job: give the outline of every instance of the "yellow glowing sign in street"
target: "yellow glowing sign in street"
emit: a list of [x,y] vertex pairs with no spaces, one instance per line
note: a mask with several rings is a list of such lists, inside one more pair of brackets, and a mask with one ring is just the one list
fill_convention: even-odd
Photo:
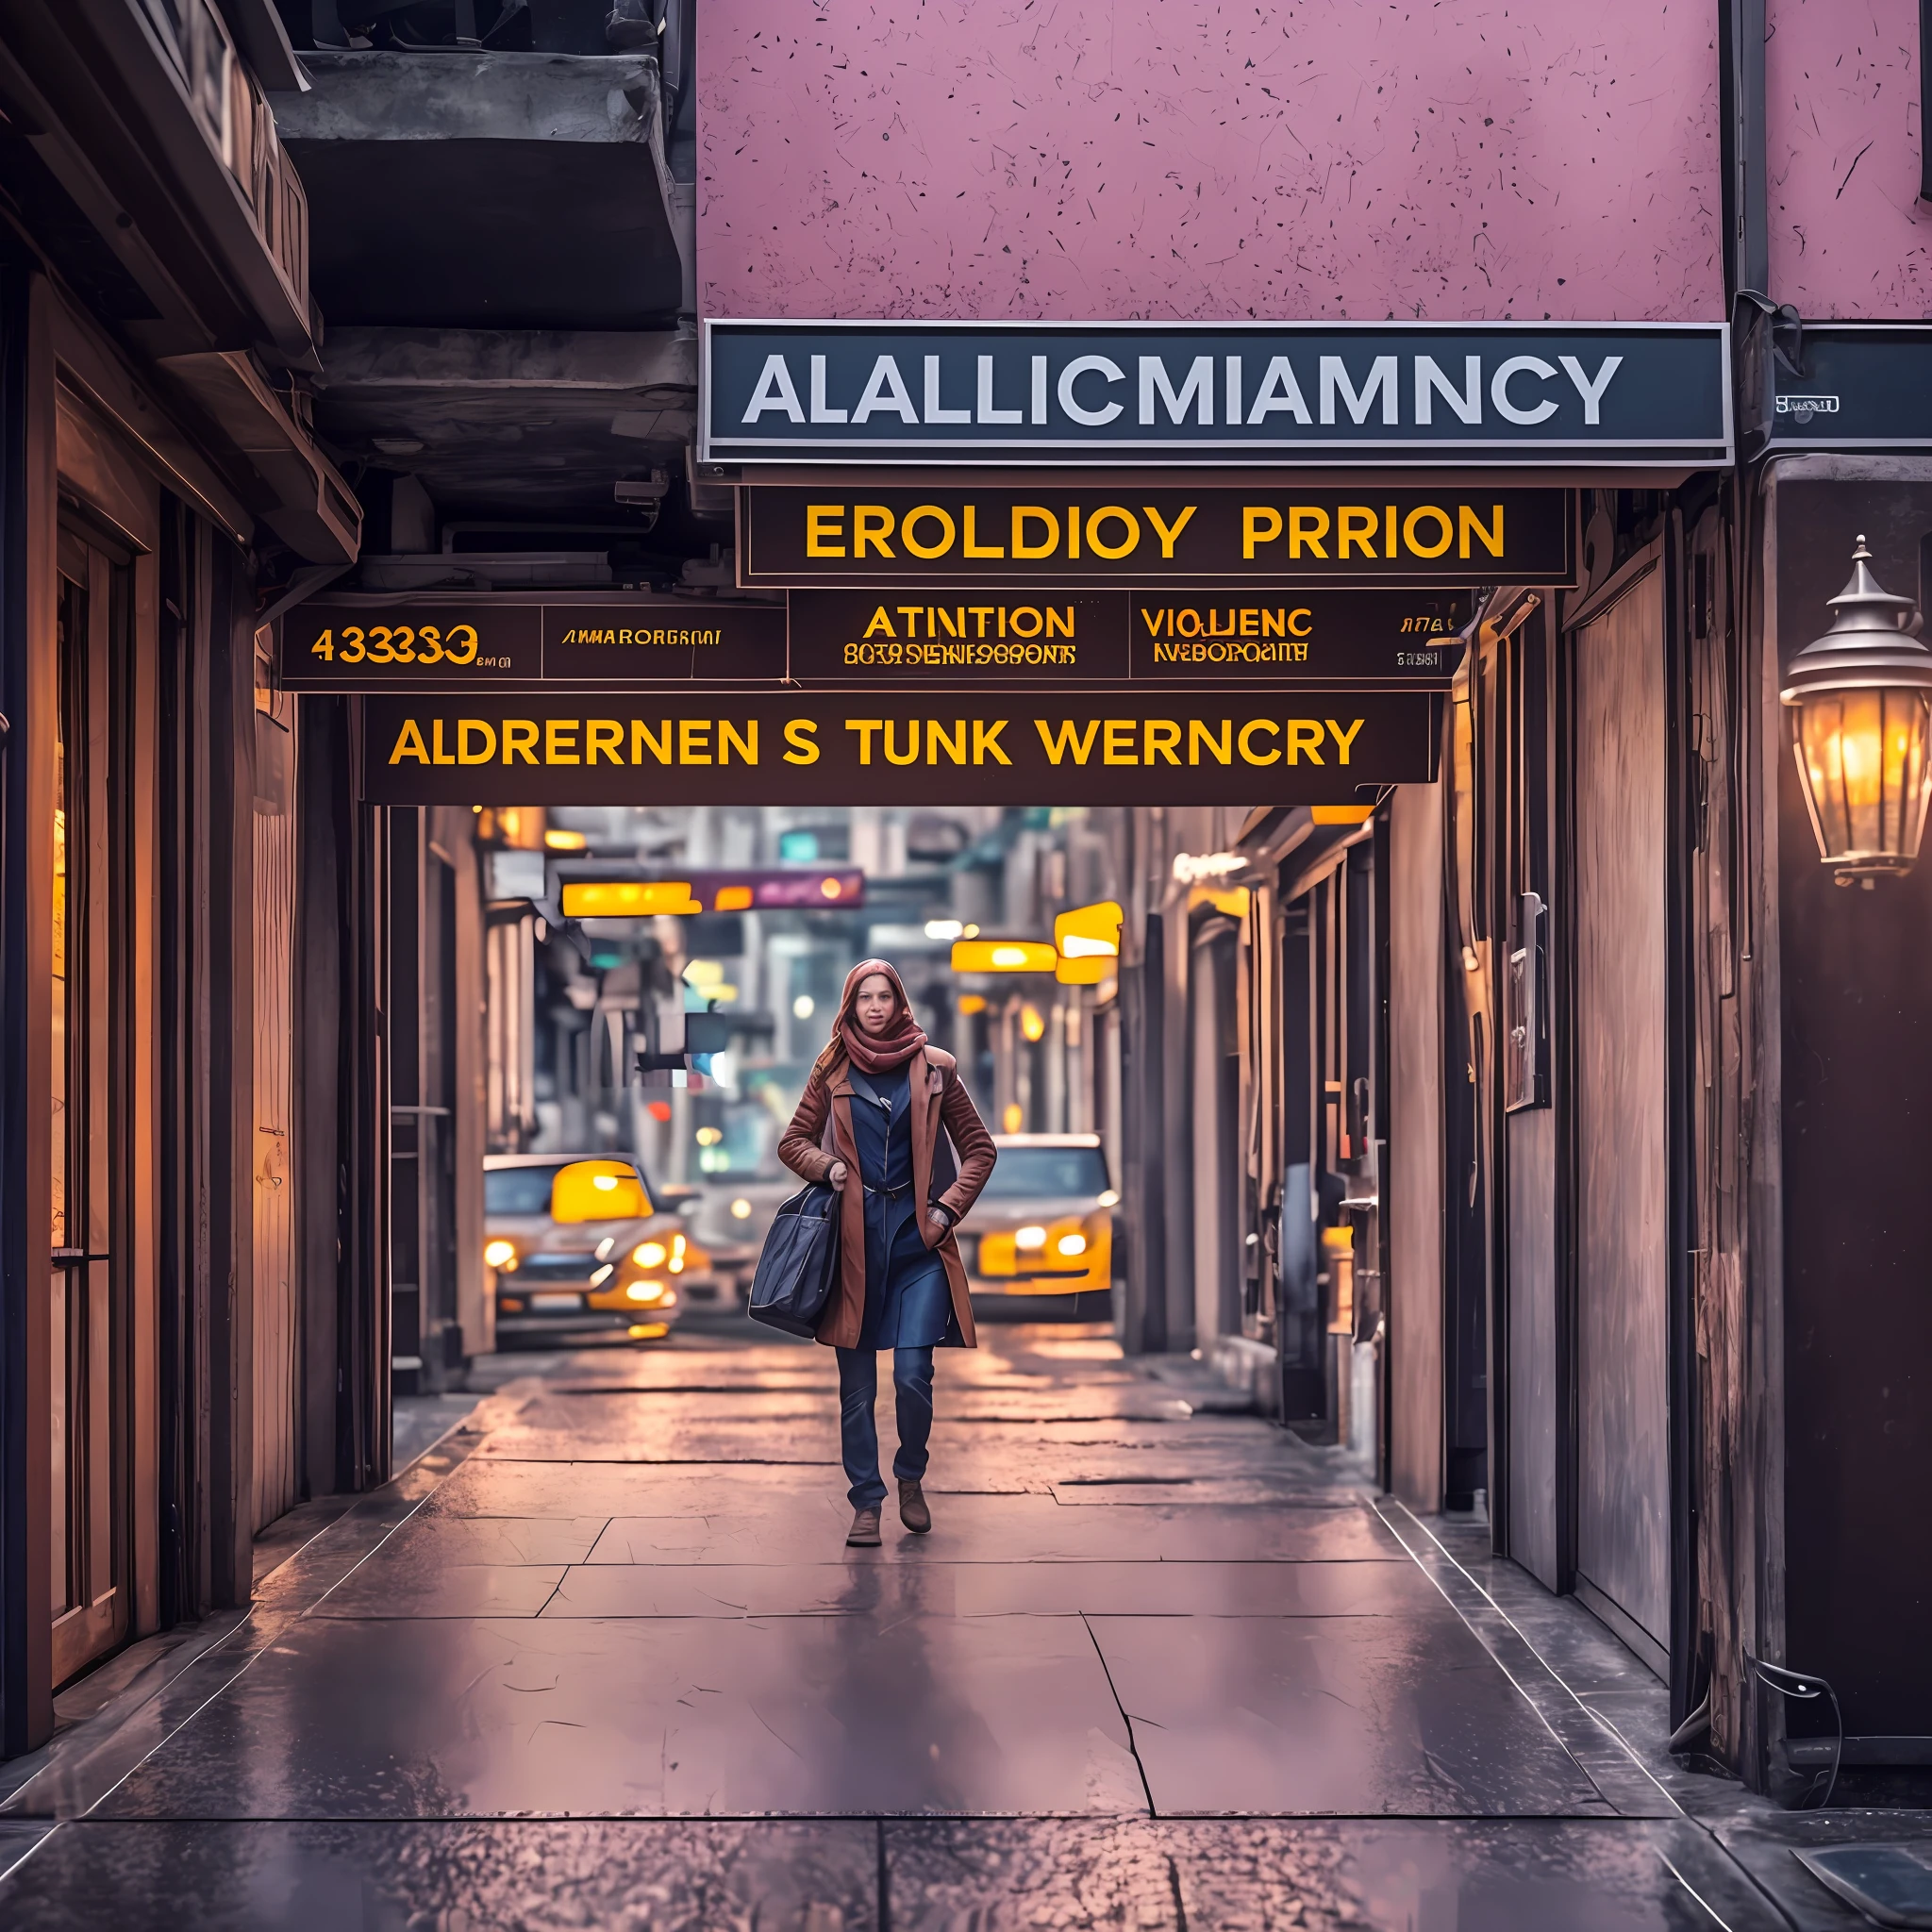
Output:
[[1116,973],[1124,911],[1118,902],[1105,901],[1070,909],[1055,919],[1055,942],[1058,955],[1056,975],[1060,984],[1098,986]]
[[1056,946],[1042,941],[1011,940],[960,940],[952,946],[951,969],[959,973],[999,973],[1003,972],[1053,973],[1059,958]]
[[562,910],[566,918],[610,918],[696,914],[704,909],[693,896],[688,881],[593,880],[565,883],[561,890]]
[[1119,963],[1117,955],[1097,955],[1073,958],[1060,958],[1056,968],[1056,977],[1058,983],[1068,985],[1103,985],[1117,974]]
[[1120,951],[1120,937],[1124,916],[1123,907],[1116,902],[1107,901],[1074,908],[1056,917],[1054,931],[1056,949],[1066,959],[1084,958],[1117,958]]
[[1244,922],[1250,910],[1251,899],[1250,889],[1244,887],[1227,888],[1197,887],[1190,896],[1190,906],[1209,905],[1226,917]]

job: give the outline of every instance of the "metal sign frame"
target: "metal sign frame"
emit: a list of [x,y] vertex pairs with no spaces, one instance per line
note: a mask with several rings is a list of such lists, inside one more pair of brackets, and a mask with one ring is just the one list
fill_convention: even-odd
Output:
[[[698,460],[708,465],[975,464],[1163,466],[1316,463],[1371,466],[1728,466],[1735,447],[1728,326],[1724,323],[1324,322],[1216,323],[798,320],[706,317],[700,323]],[[721,357],[742,343],[765,344],[763,369],[733,424],[721,424]],[[1644,383],[1618,382],[1633,356],[1646,362],[1648,385],[1675,384],[1675,393],[1644,394]],[[855,386],[850,356],[874,354],[871,377]],[[1108,350],[1134,361],[1132,375]],[[920,358],[908,374],[898,356]]]

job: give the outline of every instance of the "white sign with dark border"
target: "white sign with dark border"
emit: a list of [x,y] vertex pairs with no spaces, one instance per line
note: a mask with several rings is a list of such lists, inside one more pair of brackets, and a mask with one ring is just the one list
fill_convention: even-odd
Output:
[[1727,465],[1733,457],[1728,332],[1723,324],[1255,324],[808,322],[708,319],[702,326],[700,460],[730,464],[1024,463],[1049,465],[1243,464],[1303,460],[1357,465]]

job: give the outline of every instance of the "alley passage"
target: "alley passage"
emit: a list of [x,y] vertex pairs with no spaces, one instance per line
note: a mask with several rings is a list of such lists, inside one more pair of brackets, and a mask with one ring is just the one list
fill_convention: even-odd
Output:
[[1366,1491],[1350,1465],[1246,1413],[1190,1361],[1127,1364],[1101,1329],[990,1329],[981,1351],[941,1353],[929,1538],[906,1537],[889,1507],[884,1549],[848,1553],[829,1353],[723,1331],[654,1351],[494,1359],[506,1381],[454,1436],[266,1572],[249,1621],[107,1721],[82,1713],[0,1823],[0,1919],[9,1926],[253,1926],[772,1928],[1103,1926],[1606,1928],[1782,1924],[1708,1833],[1619,1739],[1656,1736],[1662,1694],[1581,1611],[1527,1589],[1520,1623],[1474,1533],[1438,1537]]

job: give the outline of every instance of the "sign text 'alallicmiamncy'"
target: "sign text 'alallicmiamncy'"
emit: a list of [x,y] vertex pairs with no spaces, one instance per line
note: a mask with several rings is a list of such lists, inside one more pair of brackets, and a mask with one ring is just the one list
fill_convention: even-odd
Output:
[[1727,331],[1723,324],[1257,324],[803,322],[711,319],[703,325],[700,410],[702,460],[722,463],[981,462],[1179,464],[1311,460],[1355,464],[1485,463],[1718,464],[1731,459]]

